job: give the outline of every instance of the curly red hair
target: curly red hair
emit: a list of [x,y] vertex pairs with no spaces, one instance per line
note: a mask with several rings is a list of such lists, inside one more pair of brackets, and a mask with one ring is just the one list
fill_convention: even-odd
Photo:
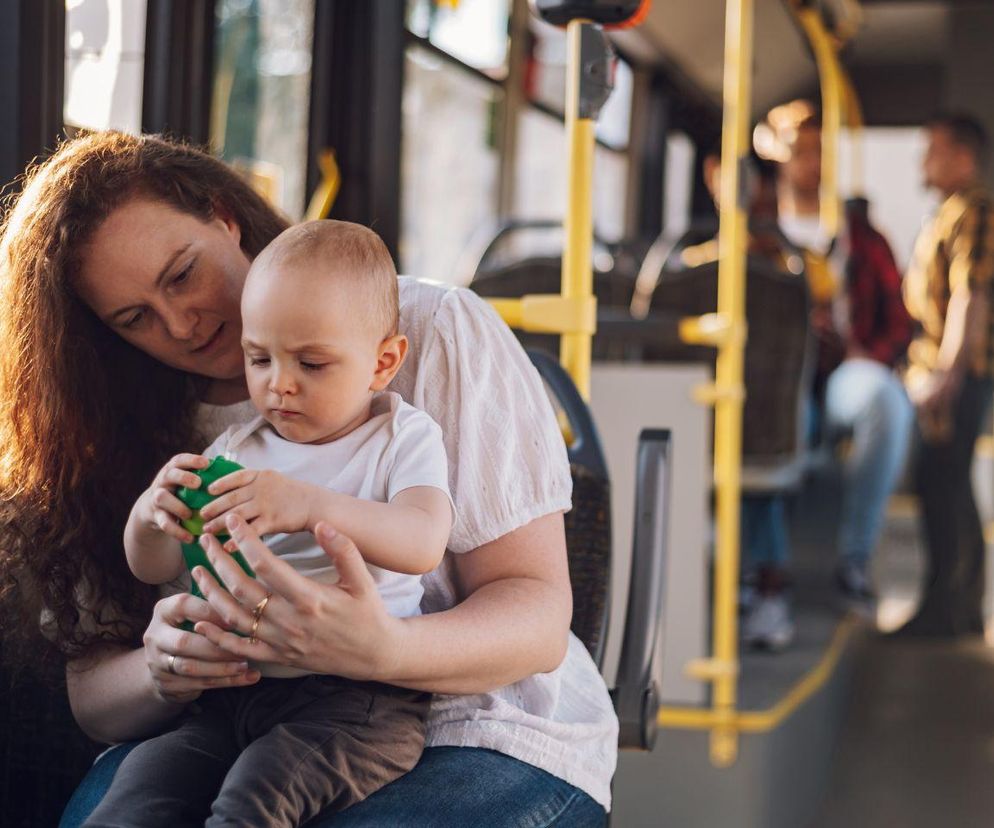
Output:
[[63,142],[51,157],[27,170],[20,194],[9,197],[0,237],[0,470],[0,607],[3,613],[5,655],[37,657],[41,617],[45,619],[45,639],[67,658],[82,657],[104,642],[138,645],[156,596],[154,589],[137,582],[126,566],[120,537],[132,504],[162,463],[172,454],[204,442],[195,431],[195,408],[206,381],[165,366],[127,343],[102,324],[76,294],[81,255],[97,227],[116,209],[137,196],[154,198],[207,222],[219,211],[239,222],[243,252],[251,259],[288,225],[241,177],[217,159],[193,147],[157,136],[135,136],[112,131],[88,134]]

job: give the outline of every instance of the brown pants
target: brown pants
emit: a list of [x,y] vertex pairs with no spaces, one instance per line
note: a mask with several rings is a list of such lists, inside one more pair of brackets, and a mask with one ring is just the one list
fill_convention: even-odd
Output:
[[293,679],[265,678],[252,687],[207,691],[174,730],[141,743],[122,763],[105,798],[84,825],[89,826],[181,826],[205,824],[209,826],[296,826],[327,809],[344,810],[413,768],[421,756],[430,695],[376,683],[360,683],[333,676],[314,675]]

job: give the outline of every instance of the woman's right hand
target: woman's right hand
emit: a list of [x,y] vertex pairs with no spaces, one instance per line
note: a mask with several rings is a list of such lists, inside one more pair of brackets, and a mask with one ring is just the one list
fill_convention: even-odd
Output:
[[178,628],[185,621],[208,621],[220,627],[225,626],[223,621],[205,600],[186,593],[165,597],[155,605],[152,619],[143,637],[146,662],[155,690],[163,700],[180,705],[195,700],[205,690],[214,688],[244,686],[256,683],[260,677],[259,671],[249,669],[247,662],[219,648],[202,635]]
[[179,521],[189,519],[193,513],[185,504],[176,497],[176,489],[180,487],[198,488],[201,482],[199,477],[192,471],[207,468],[211,461],[204,456],[188,453],[181,453],[170,459],[157,474],[150,487],[142,496],[139,502],[141,524],[148,529],[160,531],[184,543],[192,543],[194,539],[193,535],[180,525]]

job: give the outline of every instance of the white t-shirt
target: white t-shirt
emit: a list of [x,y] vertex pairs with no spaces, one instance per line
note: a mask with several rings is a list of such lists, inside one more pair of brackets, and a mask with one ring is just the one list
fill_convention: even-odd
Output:
[[[509,329],[492,309],[471,291],[400,277],[400,328],[409,339],[409,356],[390,387],[440,425],[449,465],[449,486],[457,514],[444,561],[435,571],[423,577],[423,612],[448,610],[462,599],[454,566],[454,556],[480,547],[546,514],[569,511],[572,485],[564,442],[541,379]],[[605,683],[585,647],[571,633],[566,657],[559,668],[486,693],[470,695],[435,695],[429,716],[426,745],[486,747],[532,764],[585,791],[607,809],[610,805],[610,783],[617,761],[618,724]],[[204,406],[202,423],[223,422],[227,410]],[[243,418],[244,404],[229,407],[235,417]]]
[[813,215],[781,215],[778,220],[782,231],[790,241],[797,245],[820,255],[827,255],[832,244],[832,238],[825,233],[819,215]]
[[[284,439],[260,416],[245,424],[228,428],[204,453],[208,458],[222,455],[250,469],[271,469],[292,478],[360,499],[388,503],[404,489],[425,486],[441,489],[448,498],[447,461],[440,429],[427,414],[407,404],[394,392],[375,395],[369,420],[341,438],[325,444],[301,444]],[[332,563],[309,532],[271,534],[265,541],[272,551],[304,575],[322,583],[335,583],[339,578]],[[367,564],[388,612],[398,618],[419,614],[423,591],[419,576],[394,572]]]
[[[425,413],[405,403],[398,394],[390,392],[374,396],[370,419],[340,439],[324,444],[302,444],[283,439],[265,419],[258,415],[246,424],[229,426],[204,452],[205,457],[224,456],[250,469],[269,469],[301,481],[366,500],[388,503],[403,490],[421,485],[442,489],[449,497],[445,448],[439,426]],[[304,576],[329,585],[339,580],[335,567],[310,533],[276,533],[264,539],[272,551]],[[400,618],[419,614],[423,590],[419,576],[395,572],[367,564],[388,613]],[[293,677],[306,675],[308,671],[277,664],[263,663],[255,665],[265,677]]]

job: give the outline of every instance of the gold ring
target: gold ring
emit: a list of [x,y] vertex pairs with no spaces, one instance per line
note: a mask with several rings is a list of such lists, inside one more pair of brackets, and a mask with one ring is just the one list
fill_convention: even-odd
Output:
[[167,661],[168,670],[172,675],[177,675],[175,667],[176,654],[169,654]]
[[272,593],[267,593],[265,597],[255,606],[252,613],[255,620],[258,621],[261,617],[267,606],[269,601],[272,596]]
[[256,634],[262,615],[265,610],[273,593],[268,593],[255,607],[252,612],[253,618],[253,623],[250,631],[248,640],[250,644],[255,644],[258,640]]

